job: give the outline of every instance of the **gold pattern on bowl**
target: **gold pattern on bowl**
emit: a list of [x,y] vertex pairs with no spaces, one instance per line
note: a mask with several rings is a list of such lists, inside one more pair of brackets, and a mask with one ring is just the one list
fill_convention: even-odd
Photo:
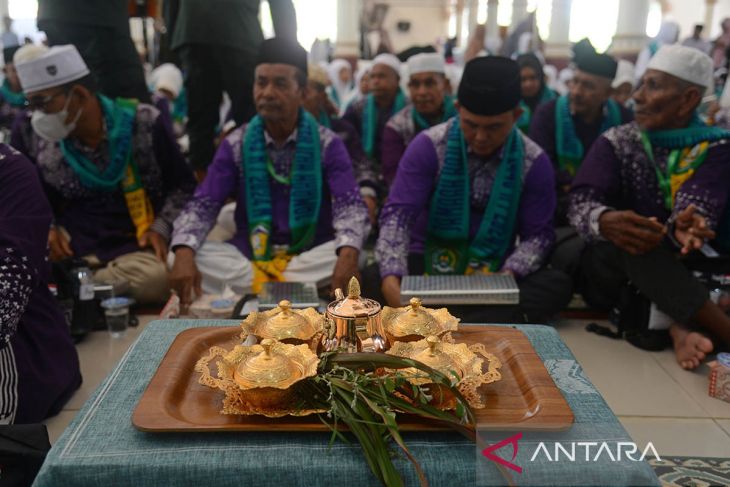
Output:
[[[387,353],[393,355],[419,361],[440,372],[448,377],[468,402],[472,408],[480,409],[486,407],[483,396],[478,390],[480,386],[500,380],[501,376],[499,369],[502,363],[492,354],[488,353],[482,344],[475,344],[468,346],[463,343],[456,344],[451,341],[442,341],[437,336],[433,335],[425,339],[413,342],[396,342]],[[455,399],[449,395],[447,390],[432,382],[424,373],[415,369],[404,369],[403,373],[413,376],[409,381],[417,385],[426,385],[439,394],[433,394],[438,406],[444,409],[452,409],[455,405]],[[488,362],[484,372],[484,361]]]
[[384,307],[382,319],[386,337],[391,345],[397,342],[411,342],[421,340],[429,336],[441,336],[447,333],[458,329],[459,319],[451,315],[446,308],[436,309],[431,309],[423,307],[420,299],[413,297],[410,301],[409,306],[398,308]]
[[269,311],[250,313],[248,317],[241,322],[242,333],[240,338],[245,339],[247,335],[252,334],[262,339],[273,339],[293,344],[311,343],[323,329],[323,316],[311,307],[304,310],[292,310],[290,301],[284,300],[279,303],[279,306]]
[[[237,344],[231,352],[220,347],[212,347],[207,355],[197,362],[195,370],[200,373],[199,383],[226,392],[222,414],[263,414],[270,417],[278,417],[290,414],[295,400],[293,385],[301,380],[316,375],[319,359],[307,345],[291,345],[264,338],[260,345],[246,346]],[[217,362],[217,379],[210,374],[209,363],[216,358],[220,358]]]

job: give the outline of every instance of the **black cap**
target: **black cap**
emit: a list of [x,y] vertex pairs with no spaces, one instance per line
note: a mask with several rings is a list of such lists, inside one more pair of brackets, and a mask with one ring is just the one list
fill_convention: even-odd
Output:
[[616,74],[618,64],[616,60],[609,55],[605,54],[591,53],[587,52],[575,57],[574,61],[576,66],[580,70],[587,73],[607,78],[613,80]]
[[295,40],[282,37],[274,37],[263,41],[259,48],[258,55],[256,61],[256,66],[263,64],[284,64],[291,65],[300,69],[306,76],[307,70],[307,53],[302,46],[298,44]]
[[469,111],[477,115],[490,116],[501,114],[513,109],[518,105],[521,98],[521,90],[520,69],[516,61],[500,56],[489,56],[474,58],[466,64],[459,87],[457,96],[459,104]]
[[15,53],[20,47],[19,45],[17,45],[13,46],[7,47],[3,49],[4,63],[6,64],[13,63],[13,57]]

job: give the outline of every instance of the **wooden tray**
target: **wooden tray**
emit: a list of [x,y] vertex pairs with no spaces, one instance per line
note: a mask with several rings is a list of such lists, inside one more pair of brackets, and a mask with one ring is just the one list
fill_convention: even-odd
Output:
[[[223,431],[330,431],[315,415],[304,417],[287,417],[274,419],[258,416],[234,416],[221,414],[223,392],[198,384],[199,374],[194,371],[194,364],[214,345],[233,348],[240,327],[205,327],[185,330],[176,337],[143,395],[133,414],[132,423],[138,430],[150,432]],[[488,351],[496,355],[502,362],[500,381],[483,386],[487,404],[487,408],[475,410],[478,428],[491,429],[548,430],[554,431],[568,429],[575,420],[571,409],[549,375],[542,362],[525,335],[517,330],[505,327],[462,326],[452,335],[457,342],[485,344]],[[404,416],[398,420],[403,431],[426,430],[443,430],[440,426],[420,422],[415,418]]]

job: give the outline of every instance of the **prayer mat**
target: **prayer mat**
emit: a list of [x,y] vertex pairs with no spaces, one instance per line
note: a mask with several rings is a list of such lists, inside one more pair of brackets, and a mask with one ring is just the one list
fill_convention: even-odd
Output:
[[647,460],[664,487],[705,487],[726,486],[730,485],[730,458],[703,458],[681,457],[663,457],[661,461],[655,459]]

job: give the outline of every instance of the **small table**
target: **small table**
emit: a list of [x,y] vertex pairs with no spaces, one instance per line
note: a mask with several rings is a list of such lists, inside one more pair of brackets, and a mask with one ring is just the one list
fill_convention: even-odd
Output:
[[[327,485],[370,486],[377,482],[370,472],[357,444],[347,444],[337,441],[329,448],[330,435],[325,433],[247,433],[151,434],[138,431],[131,425],[131,415],[168,348],[178,333],[188,328],[237,323],[205,320],[161,320],[150,324],[85,405],[50,451],[34,485],[40,487],[123,485],[138,487],[167,485],[266,486]],[[575,421],[574,429],[555,434],[562,442],[585,441],[585,430],[591,430],[591,424],[600,424],[601,439],[627,442],[631,439],[601,396],[583,374],[582,369],[553,328],[535,325],[513,326],[525,333],[573,410]],[[445,432],[404,433],[406,444],[424,469],[431,485],[475,485],[478,453],[475,444],[456,433]],[[603,479],[611,479],[603,485],[660,485],[651,468],[645,461],[607,467]],[[398,458],[396,464],[407,485],[418,485],[417,476],[406,460]],[[564,464],[561,469],[562,478],[582,478],[586,467]]]

